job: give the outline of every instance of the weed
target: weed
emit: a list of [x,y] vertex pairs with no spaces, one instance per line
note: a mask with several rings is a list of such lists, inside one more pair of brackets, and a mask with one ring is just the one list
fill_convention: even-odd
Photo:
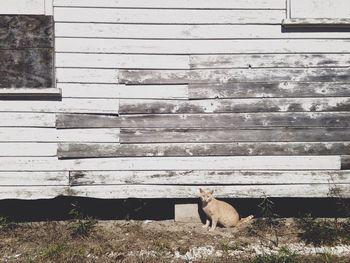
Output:
[[[278,219],[278,215],[274,211],[274,204],[272,200],[264,194],[262,201],[258,206],[260,207],[263,218],[259,218],[254,221],[248,228],[248,234],[252,236],[258,236],[263,244],[266,239],[270,244],[277,247],[279,243],[278,227],[281,223],[281,220]],[[260,231],[268,231],[272,233],[272,238],[270,239],[260,233]]]
[[303,218],[302,218],[297,221],[299,226],[302,231],[299,236],[303,241],[309,244],[310,243],[314,245],[335,245],[341,243],[350,243],[350,223],[348,220],[341,222],[336,219],[330,220],[322,219],[324,220],[316,220],[309,215]]
[[73,220],[69,222],[68,227],[71,233],[71,236],[74,237],[87,236],[95,226],[97,222],[97,220],[89,216],[85,216],[80,210],[80,208],[77,203],[73,204],[72,203],[73,208],[70,212],[70,213],[74,218]]
[[4,231],[14,229],[17,225],[16,223],[12,221],[7,217],[0,216],[0,230],[6,230]]

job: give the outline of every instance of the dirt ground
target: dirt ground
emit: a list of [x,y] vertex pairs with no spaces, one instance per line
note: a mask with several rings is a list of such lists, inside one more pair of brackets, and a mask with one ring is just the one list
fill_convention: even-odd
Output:
[[250,262],[254,263],[274,262],[278,263],[311,262],[320,263],[325,262],[350,263],[350,252],[349,239],[333,241],[331,245],[317,244],[308,244],[301,237],[302,230],[295,219],[278,219],[271,224],[261,219],[255,220],[250,224],[243,227],[230,229],[218,228],[214,233],[202,228],[201,224],[175,222],[171,220],[167,221],[97,221],[87,218],[77,220],[31,223],[23,223],[3,222],[0,227],[0,262],[148,262]]

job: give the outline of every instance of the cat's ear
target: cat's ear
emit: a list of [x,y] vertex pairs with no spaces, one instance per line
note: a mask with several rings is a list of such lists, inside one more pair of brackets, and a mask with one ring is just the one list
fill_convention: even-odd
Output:
[[200,193],[203,193],[205,191],[201,188],[199,188]]
[[208,193],[213,194],[214,192],[214,190],[212,190]]

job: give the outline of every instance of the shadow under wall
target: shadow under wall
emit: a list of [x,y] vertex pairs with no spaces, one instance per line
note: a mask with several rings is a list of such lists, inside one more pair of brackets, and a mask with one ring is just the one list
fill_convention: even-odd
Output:
[[[33,221],[56,220],[65,220],[73,218],[69,213],[73,208],[73,204],[77,205],[80,212],[86,215],[102,220],[124,219],[143,220],[169,220],[174,219],[174,204],[199,203],[199,199],[126,199],[122,200],[118,199],[103,199],[83,198],[59,197],[54,199],[42,200],[0,200],[0,216],[7,217],[11,220],[20,222]],[[346,212],[342,210],[338,199],[328,198],[272,198],[275,208],[275,213],[282,217],[300,217],[307,214],[317,217],[345,217],[349,216]],[[238,211],[244,217],[252,214],[256,217],[261,217],[261,209],[258,207],[263,199],[222,199],[232,204]],[[343,199],[343,203],[350,207],[350,199]]]

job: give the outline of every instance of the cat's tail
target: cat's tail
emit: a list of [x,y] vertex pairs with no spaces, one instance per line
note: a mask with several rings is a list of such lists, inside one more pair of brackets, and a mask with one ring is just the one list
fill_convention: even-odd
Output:
[[255,216],[251,215],[250,216],[243,218],[242,217],[236,226],[238,226],[249,223],[254,217]]

